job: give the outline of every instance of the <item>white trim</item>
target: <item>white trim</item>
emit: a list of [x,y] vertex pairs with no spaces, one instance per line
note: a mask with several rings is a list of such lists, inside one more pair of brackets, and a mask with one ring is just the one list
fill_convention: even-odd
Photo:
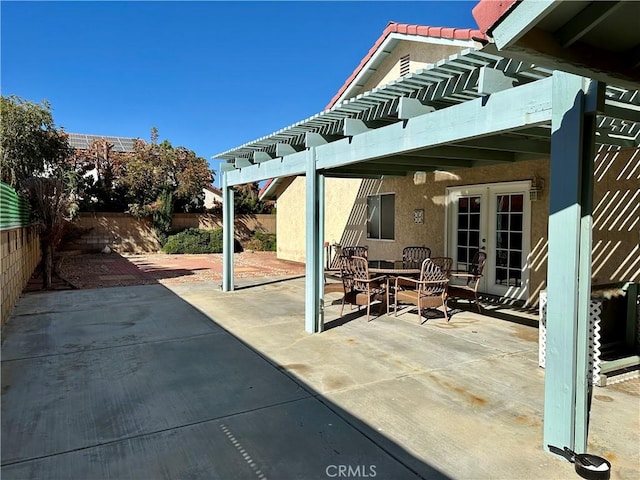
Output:
[[[482,281],[480,291],[501,295],[502,297],[526,301],[528,297],[530,280],[531,216],[531,203],[528,192],[531,188],[531,180],[496,182],[481,184],[446,187],[445,242],[445,255],[454,258],[454,254],[451,250],[451,243],[455,237],[454,233],[457,223],[454,218],[455,208],[454,209],[455,199],[461,196],[472,196],[476,195],[481,197],[481,214],[480,236],[485,235],[485,249],[488,254],[487,264],[485,268],[485,275]],[[520,287],[502,287],[495,284],[495,244],[496,222],[495,215],[497,194],[523,194],[522,253],[522,275]]]
[[417,35],[403,34],[395,32],[388,35],[386,38],[367,62],[338,99],[333,102],[333,105],[337,105],[352,96],[355,88],[361,88],[367,81],[362,77],[369,76],[374,73],[376,69],[371,70],[371,66],[376,66],[385,59],[379,57],[386,57],[392,53],[400,41],[410,41],[422,43],[468,47],[473,49],[477,49],[477,42],[470,40],[449,39],[434,37],[428,37]]

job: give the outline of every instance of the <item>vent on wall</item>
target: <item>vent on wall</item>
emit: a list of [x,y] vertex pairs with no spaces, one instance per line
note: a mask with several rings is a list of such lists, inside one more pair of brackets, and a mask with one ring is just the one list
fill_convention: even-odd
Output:
[[400,58],[400,76],[404,76],[410,73],[410,55],[408,54]]

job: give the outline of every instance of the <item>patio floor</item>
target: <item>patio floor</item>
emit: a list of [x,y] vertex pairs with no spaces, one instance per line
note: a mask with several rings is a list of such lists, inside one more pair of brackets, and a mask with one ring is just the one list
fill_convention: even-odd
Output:
[[[238,291],[221,293],[216,282],[175,283],[118,288],[35,293],[23,296],[4,328],[2,350],[2,478],[330,478],[342,471],[388,479],[423,478],[577,478],[571,464],[542,452],[542,407],[544,371],[537,366],[537,331],[527,314],[502,309],[487,316],[465,311],[454,314],[449,323],[437,317],[420,326],[414,313],[378,317],[369,322],[355,309],[339,320],[340,305],[326,306],[326,332],[308,336],[304,331],[304,279],[276,282],[253,278],[238,281]],[[631,388],[596,388],[592,409],[589,451],[607,457],[613,464],[612,479],[640,478],[640,398]],[[327,303],[340,297],[332,293]]]

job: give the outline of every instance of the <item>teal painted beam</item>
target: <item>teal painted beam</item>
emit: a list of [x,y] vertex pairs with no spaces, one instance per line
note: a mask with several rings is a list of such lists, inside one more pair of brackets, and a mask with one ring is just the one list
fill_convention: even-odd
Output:
[[317,147],[317,167],[322,170],[382,157],[411,152],[422,149],[500,133],[514,129],[542,124],[551,120],[551,92],[552,78],[547,78],[538,81],[493,94],[486,99],[478,99],[459,104],[384,127],[363,133],[348,139],[343,139]]
[[[325,138],[317,134],[311,136],[307,135],[307,140],[317,144],[317,168],[323,170],[388,156],[407,153],[418,150],[486,136],[519,128],[533,127],[551,120],[551,77],[493,94],[487,100],[477,99],[366,132],[356,136],[325,143]],[[306,151],[289,154],[283,159],[276,159],[226,173],[229,186],[281,177],[304,175],[306,171]]]
[[321,266],[322,250],[318,248],[320,213],[318,194],[319,176],[316,169],[316,147],[311,147],[306,153],[307,158],[306,179],[306,217],[305,238],[306,252],[305,261],[306,265],[305,288],[305,330],[309,333],[316,333],[320,331],[320,305],[321,299],[320,294],[319,275],[318,271]]
[[232,187],[228,185],[227,178],[230,172],[226,172],[222,174],[223,212],[223,269],[222,290],[228,292],[234,290],[234,222],[234,192]]
[[228,185],[240,185],[269,179],[282,177],[304,175],[306,171],[306,150],[288,155],[284,159],[280,158],[250,166],[237,170],[226,173],[227,177]]
[[579,453],[585,452],[587,433],[587,377],[588,319],[591,273],[591,207],[585,205],[592,189],[593,147],[584,149],[593,142],[593,128],[585,133],[584,110],[586,80],[581,77],[560,72],[553,72],[553,106],[550,181],[549,248],[547,282],[548,293],[544,417],[544,446],[568,447]]
[[415,117],[433,112],[435,109],[434,107],[424,104],[415,98],[404,97],[400,97],[398,103],[398,118],[402,120],[410,119]]
[[574,441],[576,449],[586,450],[588,435],[590,398],[592,394],[593,381],[589,371],[589,327],[591,283],[593,212],[594,177],[595,135],[597,119],[596,115],[604,107],[604,100],[605,85],[599,82],[590,80],[583,80],[584,92],[580,150],[580,170],[579,174],[580,188],[580,230],[578,260],[578,319],[576,333],[577,337],[576,348],[576,372],[575,383],[576,387]]
[[479,73],[478,86],[478,93],[482,95],[490,95],[506,89],[512,88],[516,81],[516,79],[508,77],[505,75],[504,71],[482,66]]
[[507,13],[505,18],[494,28],[491,34],[498,49],[502,50],[512,45],[536,25],[537,21],[543,18],[561,3],[556,0],[521,0],[514,9]]
[[318,261],[314,266],[316,269],[315,273],[319,315],[318,318],[317,332],[324,332],[324,318],[325,320],[324,310],[325,306],[324,301],[324,273],[325,257],[326,251],[324,247],[325,231],[325,177],[318,171],[316,181],[316,185],[318,229],[316,240],[317,257]]

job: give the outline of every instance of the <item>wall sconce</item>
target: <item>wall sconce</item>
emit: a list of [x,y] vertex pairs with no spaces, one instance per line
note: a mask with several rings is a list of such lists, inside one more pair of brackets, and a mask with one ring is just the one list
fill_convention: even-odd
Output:
[[415,209],[414,212],[414,223],[419,224],[423,224],[424,222],[424,209]]
[[540,199],[542,195],[542,192],[544,188],[544,179],[537,176],[533,178],[529,192],[530,201],[536,201]]

